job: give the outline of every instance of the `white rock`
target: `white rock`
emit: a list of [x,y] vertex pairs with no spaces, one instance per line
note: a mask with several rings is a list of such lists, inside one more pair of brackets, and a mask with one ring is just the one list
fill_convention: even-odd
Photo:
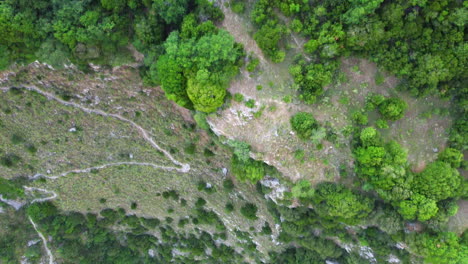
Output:
[[69,132],[76,132],[76,128],[74,127],[73,127],[69,129]]

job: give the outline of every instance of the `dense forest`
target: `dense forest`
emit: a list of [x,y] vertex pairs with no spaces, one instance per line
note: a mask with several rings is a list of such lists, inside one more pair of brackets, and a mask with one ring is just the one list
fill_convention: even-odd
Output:
[[[100,0],[48,1],[8,0],[0,2],[0,70],[41,60],[58,69],[73,64],[86,73],[94,65],[112,67],[131,62],[133,48],[145,56],[138,70],[146,86],[161,86],[166,98],[189,110],[196,122],[197,129],[210,132],[206,117],[232,101],[243,102],[242,94],[229,95],[228,86],[243,68],[252,73],[260,62],[244,51],[244,47],[218,25],[223,19],[222,5],[249,17],[254,29],[253,38],[270,63],[282,63],[289,52],[288,40],[292,35],[304,38],[303,52],[295,55],[289,71],[300,101],[305,104],[315,104],[339,74],[340,58],[351,56],[368,59],[398,78],[397,90],[410,93],[412,97],[437,96],[452,102],[449,114],[453,121],[446,148],[420,172],[412,170],[408,160],[408,151],[398,142],[384,139],[382,131],[398,120],[404,119],[409,105],[401,98],[376,94],[367,95],[364,107],[351,116],[353,126],[347,131],[351,144],[354,178],[343,176],[344,182],[325,181],[314,185],[306,180],[288,181],[272,166],[252,157],[250,144],[236,140],[226,140],[225,145],[232,154],[229,169],[236,179],[255,186],[263,198],[273,191],[259,182],[266,176],[280,178],[289,187],[281,201],[264,200],[281,231],[277,240],[283,245],[278,251],[271,250],[266,258],[257,255],[257,245],[243,231],[235,230],[243,242],[241,251],[223,242],[230,234],[218,215],[207,207],[204,198],[198,198],[189,217],[174,220],[143,217],[129,214],[122,208],[108,208],[96,213],[63,212],[52,202],[32,203],[17,211],[5,208],[6,213],[0,215],[0,224],[9,231],[0,231],[0,263],[18,263],[23,255],[36,264],[41,258],[41,249],[33,244],[24,252],[23,248],[35,233],[28,220],[34,221],[44,234],[53,238],[52,247],[62,263],[323,263],[387,263],[392,256],[402,263],[468,263],[468,234],[450,233],[447,222],[458,210],[457,200],[468,199],[468,182],[463,173],[467,165],[464,156],[468,146],[467,98],[468,56],[465,32],[468,18],[468,1],[429,0],[345,0],[304,1],[300,0],[268,0],[217,2],[206,0]],[[314,113],[298,112],[289,119],[291,128],[299,139],[320,146],[322,141],[336,142],[334,131],[314,117]],[[4,199],[27,199],[22,186],[30,180],[22,178],[11,180],[0,178],[0,193]],[[247,202],[238,210],[246,220],[258,220],[256,204]],[[0,166],[13,169],[20,158],[0,149]],[[372,248],[373,260],[351,250],[354,245]],[[228,179],[219,189],[227,195],[238,186]],[[168,191],[161,196],[183,203],[176,191]],[[190,223],[197,227],[190,232],[178,232],[173,223],[181,228]],[[202,181],[197,191],[208,192],[215,190]],[[272,229],[266,222],[261,235],[271,235]],[[378,122],[369,123],[368,112],[378,115]],[[234,204],[226,204],[226,212],[235,211]],[[214,232],[203,231],[208,225]],[[207,150],[205,156],[216,155]],[[418,232],[410,231],[416,225]]]

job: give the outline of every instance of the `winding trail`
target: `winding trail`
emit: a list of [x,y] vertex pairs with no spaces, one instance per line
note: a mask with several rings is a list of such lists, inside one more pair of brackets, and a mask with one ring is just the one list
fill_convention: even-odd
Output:
[[72,170],[56,175],[52,176],[48,176],[43,174],[37,174],[29,178],[34,180],[39,178],[56,179],[66,176],[69,174],[74,173],[88,173],[92,171],[93,170],[98,170],[103,169],[109,167],[123,165],[128,165],[149,166],[157,169],[161,169],[169,171],[175,170],[181,172],[187,172],[182,169],[184,168],[179,168],[167,166],[163,166],[151,163],[141,162],[118,162],[114,163],[110,163],[98,166],[91,167],[83,169],[78,169]]
[[47,200],[52,200],[58,197],[57,193],[53,192],[55,191],[50,191],[45,189],[34,187],[23,186],[23,188],[27,191],[31,192],[36,191],[45,192],[43,193],[51,194],[51,196],[43,198],[37,198],[32,200],[31,203],[42,202],[49,201]]
[[[88,108],[74,102],[70,102],[63,100],[48,92],[43,91],[35,86],[22,86],[22,88],[39,93],[48,98],[56,101],[62,104],[67,106],[71,106],[79,109],[87,113],[91,114],[95,114],[106,117],[111,117],[124,122],[128,123],[136,129],[146,141],[150,143],[151,146],[161,152],[173,163],[182,168],[176,169],[178,168],[160,166],[155,164],[147,163],[134,163],[131,165],[140,165],[151,166],[155,168],[167,169],[174,170],[178,170],[179,172],[186,173],[190,171],[190,165],[185,163],[180,162],[173,157],[169,152],[158,145],[152,138],[147,131],[135,122],[117,114],[107,113],[101,110]],[[11,88],[6,87],[2,87],[1,90],[7,91]]]
[[44,244],[44,247],[46,251],[49,258],[49,264],[55,264],[54,257],[52,253],[47,244],[47,241],[45,237],[37,228],[37,226],[34,221],[33,221],[31,217],[28,217],[35,230],[38,234],[39,236],[42,240]]

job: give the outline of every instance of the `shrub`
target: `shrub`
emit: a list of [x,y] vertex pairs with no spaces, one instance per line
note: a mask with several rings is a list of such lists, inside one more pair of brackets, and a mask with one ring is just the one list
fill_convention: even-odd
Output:
[[229,213],[233,211],[234,211],[234,205],[231,203],[227,203],[225,206],[225,211]]
[[398,98],[388,98],[383,101],[379,106],[379,111],[383,116],[385,119],[394,121],[399,119],[402,118],[407,107],[407,103],[404,101]]
[[251,203],[248,203],[241,207],[240,211],[243,216],[250,220],[255,220],[259,218],[256,216],[257,210],[257,206]]
[[247,71],[252,72],[254,72],[257,67],[258,66],[260,61],[259,60],[258,58],[254,58],[250,60],[246,67]]
[[255,101],[254,99],[250,99],[246,101],[245,104],[246,106],[250,108],[254,108],[255,106]]
[[238,93],[237,92],[234,96],[234,99],[235,101],[240,103],[244,101],[244,96],[242,94]]
[[226,191],[231,192],[234,188],[235,186],[232,180],[230,179],[225,179],[223,182],[223,186]]
[[203,198],[199,197],[196,202],[195,205],[197,207],[204,207],[202,206],[206,205],[207,202]]
[[297,113],[291,117],[290,121],[293,131],[296,132],[297,136],[302,139],[305,140],[310,139],[315,130],[319,127],[317,122],[314,117],[309,113],[303,112],[299,112]]

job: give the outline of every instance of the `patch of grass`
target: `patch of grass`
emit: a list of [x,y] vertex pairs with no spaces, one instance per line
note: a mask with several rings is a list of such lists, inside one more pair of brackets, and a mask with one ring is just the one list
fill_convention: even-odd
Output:
[[196,150],[196,145],[193,143],[191,143],[187,145],[184,150],[185,152],[186,153],[191,155],[195,154]]
[[257,85],[256,88],[257,91],[259,91],[263,89],[263,86],[261,85]]
[[284,96],[282,100],[283,100],[283,102],[287,103],[291,103],[292,101],[292,96],[290,95],[286,95],[288,96]]

